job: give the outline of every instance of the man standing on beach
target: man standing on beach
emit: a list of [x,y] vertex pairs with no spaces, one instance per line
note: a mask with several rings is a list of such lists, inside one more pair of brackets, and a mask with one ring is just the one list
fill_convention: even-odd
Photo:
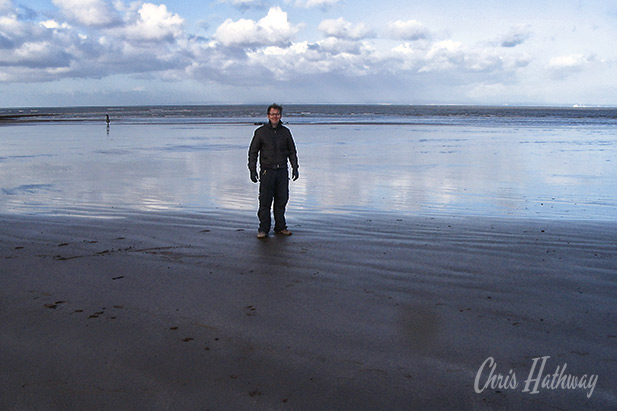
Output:
[[[289,129],[282,125],[281,119],[282,113],[282,106],[273,103],[267,108],[268,123],[256,129],[250,145],[248,156],[248,165],[251,180],[256,183],[260,180],[259,195],[259,206],[258,215],[260,222],[257,238],[266,238],[271,228],[271,208],[274,201],[275,232],[284,235],[293,234],[287,228],[285,217],[285,210],[289,195],[288,159],[292,167],[292,177],[294,181],[299,177],[297,153],[294,141]],[[260,172],[257,172],[257,160],[259,154]]]

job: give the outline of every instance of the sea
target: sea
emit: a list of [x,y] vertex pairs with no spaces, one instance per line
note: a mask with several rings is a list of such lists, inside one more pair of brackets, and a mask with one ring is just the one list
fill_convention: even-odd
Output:
[[[300,179],[291,183],[288,216],[327,213],[347,214],[386,213],[420,216],[484,216],[497,218],[617,221],[617,108],[601,107],[422,106],[407,105],[289,105],[284,106],[283,121],[294,135],[300,163]],[[266,105],[213,105],[94,107],[0,108],[0,213],[105,216],[128,211],[149,212],[195,212],[224,211],[256,212],[258,187],[250,181],[247,166],[247,151],[254,129],[266,121]]]
[[[420,106],[388,105],[331,105],[286,105],[284,114],[287,121],[296,124],[361,124],[438,125],[531,126],[613,126],[617,124],[617,107],[524,107],[494,106],[464,106],[452,105],[442,106],[424,105]],[[265,120],[266,105],[197,105],[181,106],[168,106],[87,107],[9,108],[0,108],[0,123],[47,122],[88,122],[97,123],[109,116],[115,122],[126,124],[230,124],[261,122]]]

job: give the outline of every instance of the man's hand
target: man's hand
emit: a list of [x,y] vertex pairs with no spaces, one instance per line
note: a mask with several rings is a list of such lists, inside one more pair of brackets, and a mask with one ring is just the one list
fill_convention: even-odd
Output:
[[299,172],[297,168],[295,168],[294,170],[293,168],[292,175],[292,180],[295,181],[299,178]]
[[257,171],[250,170],[250,178],[253,183],[257,183],[258,181],[258,175]]

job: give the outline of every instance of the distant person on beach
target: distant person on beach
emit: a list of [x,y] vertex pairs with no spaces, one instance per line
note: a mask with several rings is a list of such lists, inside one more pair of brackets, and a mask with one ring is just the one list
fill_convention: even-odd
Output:
[[108,127],[110,124],[110,119],[109,115],[106,115],[106,123]]
[[[266,238],[271,228],[271,208],[274,201],[275,234],[288,235],[293,233],[286,228],[285,211],[289,196],[288,159],[292,169],[292,180],[297,180],[299,176],[297,153],[294,141],[290,130],[282,124],[281,119],[283,107],[277,104],[272,104],[267,108],[268,123],[256,129],[250,145],[248,156],[248,165],[251,180],[255,183],[260,182],[259,193],[259,205],[258,216],[260,221],[257,238]],[[257,167],[257,159],[259,155],[260,169],[258,174]]]

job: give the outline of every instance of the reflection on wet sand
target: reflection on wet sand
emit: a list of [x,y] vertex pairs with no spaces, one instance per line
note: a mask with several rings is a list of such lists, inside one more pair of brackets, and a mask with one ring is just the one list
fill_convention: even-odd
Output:
[[[605,135],[596,135],[584,129],[563,128],[557,131],[525,128],[382,124],[328,125],[290,124],[298,146],[302,178],[291,184],[290,209],[335,212],[355,210],[393,211],[414,214],[467,214],[501,216],[536,216],[554,218],[610,218],[615,214],[616,172],[610,161],[616,155],[617,143]],[[101,130],[86,124],[46,124],[3,126],[5,145],[0,163],[0,212],[60,213],[67,208],[120,208],[144,210],[195,210],[214,209],[255,210],[258,190],[249,180],[246,162],[248,144],[254,127],[250,125],[143,125],[117,124],[110,135],[101,134]]]

